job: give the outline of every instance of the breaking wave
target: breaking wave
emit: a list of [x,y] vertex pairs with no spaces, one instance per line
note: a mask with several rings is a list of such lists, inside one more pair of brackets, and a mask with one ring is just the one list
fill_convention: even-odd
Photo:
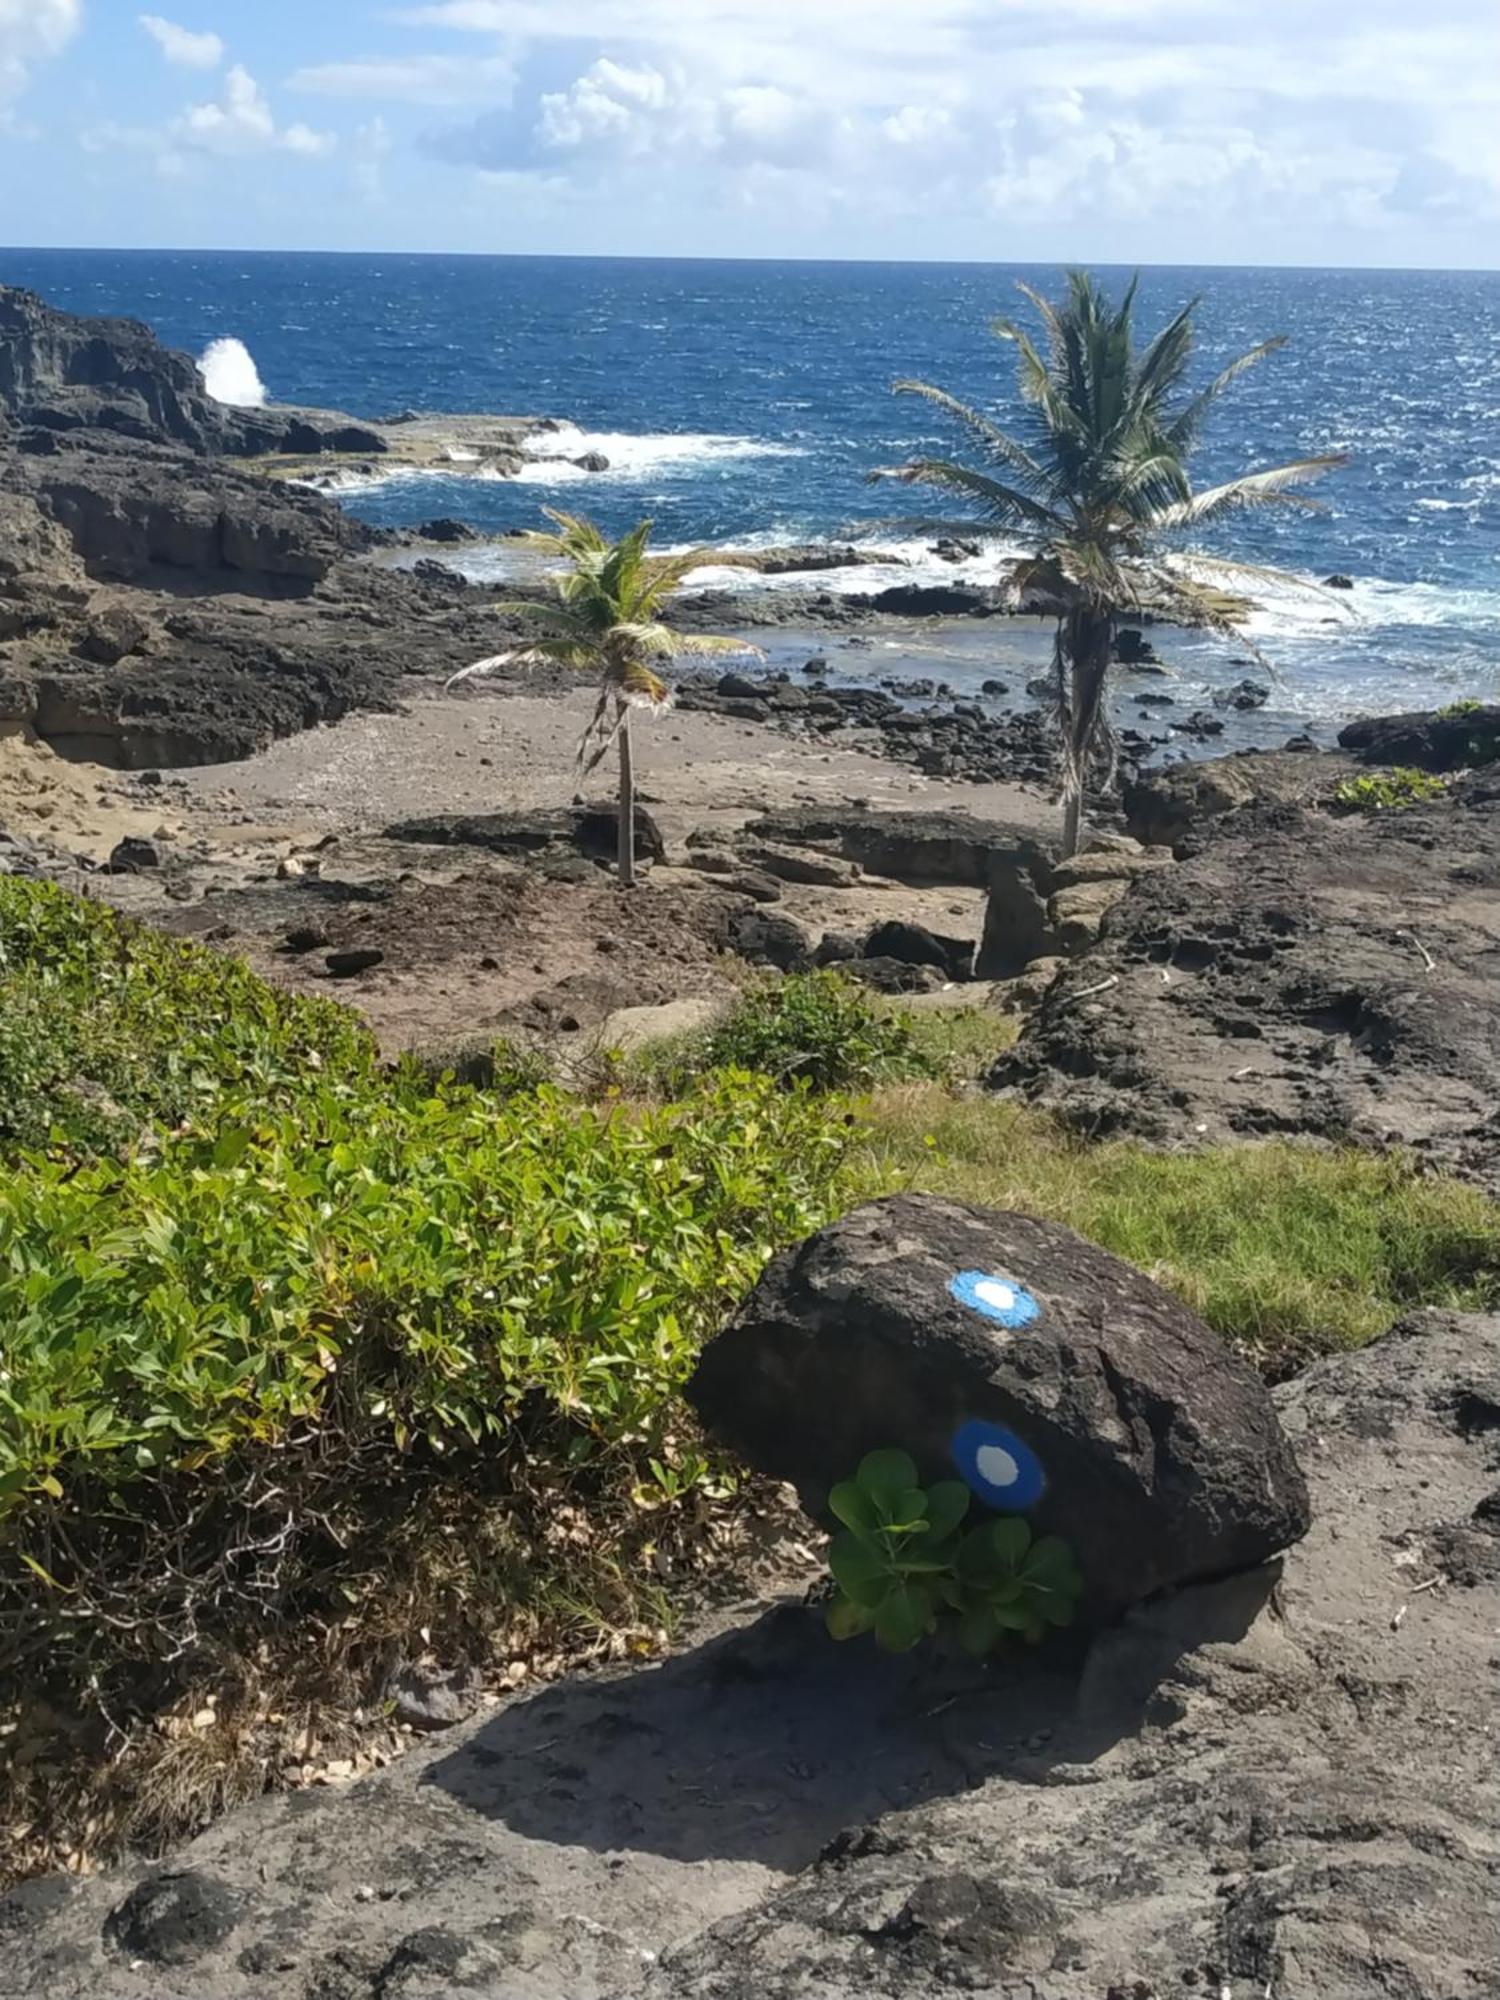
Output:
[[214,340],[202,354],[200,366],[209,395],[220,403],[239,408],[260,408],[266,405],[268,397],[254,360],[247,347],[238,338],[227,337]]

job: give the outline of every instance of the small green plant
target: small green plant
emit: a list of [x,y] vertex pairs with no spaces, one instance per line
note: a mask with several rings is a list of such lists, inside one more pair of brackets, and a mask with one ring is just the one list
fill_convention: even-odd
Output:
[[1477,712],[1485,705],[1476,698],[1469,697],[1458,699],[1435,712],[1440,719],[1454,719]]
[[1442,796],[1445,789],[1441,778],[1412,767],[1395,767],[1389,770],[1363,775],[1340,784],[1334,794],[1334,803],[1347,810],[1368,813],[1404,810]]
[[827,1611],[828,1630],[838,1640],[872,1632],[882,1649],[906,1652],[935,1631],[945,1614],[956,1620],[959,1642],[976,1657],[988,1654],[1008,1636],[1021,1635],[1033,1643],[1072,1620],[1084,1585],[1069,1548],[1056,1536],[1036,1540],[1020,1517],[995,1517],[963,1534],[970,1505],[970,1490],[957,1480],[922,1488],[913,1459],[897,1448],[867,1454],[853,1479],[838,1484],[830,1495],[830,1508],[844,1526],[829,1548],[829,1567],[839,1591]]
[[709,1070],[736,1069],[767,1075],[787,1084],[805,1080],[814,1090],[860,1089],[882,1080],[937,1076],[941,1065],[921,1047],[908,1019],[881,1010],[866,991],[831,968],[753,988],[720,1025],[710,1030],[693,1050],[692,1067]]

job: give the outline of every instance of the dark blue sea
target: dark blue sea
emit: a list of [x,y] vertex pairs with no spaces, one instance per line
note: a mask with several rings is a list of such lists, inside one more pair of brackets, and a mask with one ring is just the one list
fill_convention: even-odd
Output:
[[[377,522],[399,524],[451,512],[496,531],[534,523],[547,502],[585,508],[612,530],[649,513],[664,544],[859,538],[899,547],[922,570],[925,544],[889,519],[909,496],[867,483],[869,470],[952,440],[927,406],[890,394],[893,378],[918,375],[1013,418],[1013,351],[987,332],[994,316],[1023,309],[1015,280],[1056,288],[1056,270],[999,266],[311,255],[0,251],[0,274],[78,312],[132,314],[196,356],[225,339],[244,344],[228,371],[257,375],[270,397],[382,417],[406,409],[501,412],[567,419],[566,450],[601,449],[612,469],[597,475],[532,467],[521,482],[411,474],[351,487],[344,504]],[[1326,514],[1258,514],[1214,530],[1213,550],[1315,579],[1343,571],[1357,587],[1339,600],[1268,584],[1250,633],[1279,674],[1274,717],[1328,723],[1350,711],[1500,692],[1500,274],[1156,268],[1142,273],[1140,323],[1148,333],[1189,296],[1201,297],[1201,375],[1269,334],[1286,333],[1290,345],[1237,385],[1221,405],[1195,470],[1201,483],[1309,451],[1348,450],[1354,463],[1322,486]],[[1201,638],[1169,646],[1190,683],[1209,679]]]

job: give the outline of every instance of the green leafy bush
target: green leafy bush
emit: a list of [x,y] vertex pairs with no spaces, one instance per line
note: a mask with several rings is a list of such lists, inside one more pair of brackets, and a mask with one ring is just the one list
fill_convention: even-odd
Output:
[[1442,796],[1446,788],[1440,777],[1411,767],[1394,767],[1388,770],[1366,774],[1346,781],[1339,785],[1334,794],[1334,803],[1347,810],[1368,813],[1406,809]]
[[[44,1692],[49,1712],[109,1718],[117,1753],[105,1772],[80,1750],[53,1746],[85,1822],[135,1812],[139,1762],[164,1742],[151,1721],[202,1673],[244,1686],[292,1654],[310,1660],[318,1702],[342,1698],[333,1662],[384,1657],[381,1648],[430,1622],[455,1646],[506,1624],[507,1600],[534,1608],[551,1645],[603,1613],[628,1625],[653,1587],[650,1561],[725,1476],[699,1449],[676,1394],[702,1339],[752,1284],[771,1254],[833,1213],[853,1125],[841,1105],[745,1072],[716,1073],[672,1104],[584,1103],[493,1057],[479,1082],[381,1061],[367,1031],[341,1007],[281,995],[228,957],[166,939],[45,884],[0,881],[0,1715]],[[0,1796],[19,1818],[58,1823],[25,1771],[7,1772],[0,1730]],[[193,1822],[188,1807],[152,1819],[168,1839]],[[356,1674],[350,1704],[370,1697]]]
[[1050,1627],[1069,1624],[1084,1585],[1067,1545],[1055,1536],[1034,1541],[1028,1524],[1018,1517],[993,1517],[964,1534],[972,1497],[962,1481],[945,1481],[922,1489],[915,1464],[906,1452],[891,1448],[866,1455],[853,1479],[834,1487],[828,1504],[844,1527],[829,1547],[829,1568],[839,1589],[826,1614],[830,1634],[840,1640],[871,1631],[884,1650],[907,1651],[938,1629],[941,1618],[952,1616],[964,1649],[981,1657],[1013,1635],[1037,1644]]
[[357,1383],[365,1416],[386,1426],[397,1449],[419,1434],[438,1444],[497,1436],[535,1395],[606,1444],[636,1436],[680,1383],[707,1328],[753,1282],[770,1251],[820,1222],[847,1127],[804,1095],[778,1092],[765,1079],[725,1076],[685,1104],[658,1110],[586,1107],[550,1088],[498,1103],[475,1091],[426,1098],[399,1085],[349,1101],[331,1091],[288,1112],[259,1115],[242,1103],[245,1123],[165,1140],[157,1154],[131,1162],[22,1159],[0,1189],[0,1324],[6,1328],[6,1377],[0,1389],[0,1511],[38,1493],[57,1497],[78,1472],[128,1487],[162,1464],[206,1463],[244,1442],[272,1443]]
[[939,1069],[932,1055],[923,1048],[908,1019],[878,1006],[867,991],[831,968],[764,984],[751,990],[719,1025],[668,1052],[661,1069],[670,1086],[680,1086],[685,1077],[718,1069],[737,1069],[767,1075],[784,1084],[804,1082],[819,1091],[862,1089],[882,1080],[935,1075]]
[[269,1107],[295,1105],[310,1096],[372,1089],[380,1065],[373,1039],[354,1015],[334,1003],[282,994],[233,959],[162,935],[46,882],[0,877],[0,1145],[114,1148],[135,1140],[145,1127],[212,1121],[225,1094],[237,1093]]
[[1453,719],[1477,712],[1485,706],[1478,698],[1469,697],[1458,699],[1436,711],[1440,719]]

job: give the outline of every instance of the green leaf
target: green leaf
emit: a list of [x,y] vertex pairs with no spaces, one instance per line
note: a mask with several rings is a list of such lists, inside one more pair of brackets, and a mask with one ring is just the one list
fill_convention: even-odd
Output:
[[878,1604],[892,1581],[890,1569],[878,1550],[848,1532],[835,1536],[828,1553],[828,1566],[835,1580],[849,1597],[863,1604]]
[[888,1591],[875,1611],[874,1628],[877,1641],[884,1650],[899,1652],[908,1651],[918,1644],[932,1627],[935,1621],[931,1599],[919,1586],[899,1584]]
[[836,1518],[847,1528],[858,1534],[868,1536],[873,1534],[878,1526],[872,1506],[862,1488],[854,1481],[845,1481],[834,1486],[829,1495],[829,1508]]
[[874,1611],[841,1595],[829,1604],[825,1613],[825,1627],[835,1640],[846,1640],[870,1630],[874,1622]]
[[1022,1580],[1033,1588],[1075,1596],[1082,1594],[1083,1580],[1069,1545],[1060,1537],[1047,1535],[1032,1545],[1021,1567]]
[[230,1127],[222,1132],[213,1150],[213,1162],[216,1167],[223,1169],[233,1168],[243,1159],[251,1144],[252,1133],[244,1127]]
[[1019,1516],[1005,1516],[994,1520],[983,1530],[989,1554],[996,1567],[1009,1572],[1019,1569],[1031,1545],[1031,1531],[1025,1520]]
[[973,1657],[984,1657],[994,1650],[1003,1637],[1003,1627],[991,1608],[983,1604],[977,1604],[964,1611],[959,1623],[958,1636],[963,1649]]
[[888,1509],[897,1496],[906,1494],[918,1486],[918,1477],[915,1463],[907,1453],[898,1449],[886,1449],[867,1454],[860,1464],[856,1477],[858,1486],[872,1503],[885,1503]]
[[926,1507],[929,1536],[933,1542],[940,1542],[953,1534],[967,1515],[971,1500],[969,1489],[960,1481],[943,1481],[927,1490]]

